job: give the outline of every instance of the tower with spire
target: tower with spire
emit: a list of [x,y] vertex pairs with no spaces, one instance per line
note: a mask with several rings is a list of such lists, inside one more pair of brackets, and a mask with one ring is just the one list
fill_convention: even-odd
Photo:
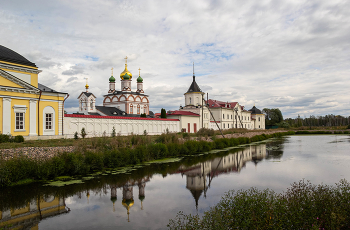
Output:
[[202,95],[204,95],[200,88],[196,82],[195,77],[194,66],[194,62],[193,65],[193,80],[188,90],[184,95],[185,95],[185,107],[190,107],[188,108],[199,106],[202,104]]

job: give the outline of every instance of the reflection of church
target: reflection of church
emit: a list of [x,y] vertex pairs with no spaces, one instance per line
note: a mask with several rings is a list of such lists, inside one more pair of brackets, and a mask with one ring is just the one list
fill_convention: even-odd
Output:
[[9,209],[4,211],[0,211],[0,229],[7,228],[7,226],[11,226],[11,229],[38,229],[38,225],[41,220],[50,217],[66,213],[70,209],[66,208],[65,201],[63,197],[48,196],[34,199],[30,202],[20,208]]
[[266,157],[266,147],[265,143],[260,145],[252,145],[246,148],[234,153],[228,155],[223,157],[219,157],[212,160],[196,164],[189,167],[183,165],[180,167],[178,172],[186,176],[186,188],[189,189],[195,201],[196,207],[198,210],[198,201],[201,195],[204,193],[204,197],[206,197],[206,193],[210,186],[213,178],[217,177],[222,174],[226,174],[235,172],[238,173],[245,167],[246,162],[252,161],[256,165],[263,159]]
[[[130,210],[131,208],[134,204],[133,187],[138,185],[139,193],[139,199],[141,203],[141,210],[143,210],[143,202],[145,198],[145,190],[146,182],[150,181],[150,177],[144,177],[144,178],[137,180],[130,180],[122,186],[122,205],[126,208],[128,217],[128,222],[130,222]],[[117,185],[112,185],[110,186],[111,190],[111,200],[113,204],[113,211],[115,211],[115,204],[117,200]]]

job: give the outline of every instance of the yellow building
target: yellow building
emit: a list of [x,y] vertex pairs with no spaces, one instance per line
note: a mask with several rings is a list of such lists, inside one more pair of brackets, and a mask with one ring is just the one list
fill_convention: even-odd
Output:
[[38,74],[41,72],[36,65],[14,51],[1,45],[0,46],[0,133],[5,134],[29,136],[37,137],[35,136],[53,136],[62,135],[63,125],[64,100],[67,94],[58,92],[38,83]]

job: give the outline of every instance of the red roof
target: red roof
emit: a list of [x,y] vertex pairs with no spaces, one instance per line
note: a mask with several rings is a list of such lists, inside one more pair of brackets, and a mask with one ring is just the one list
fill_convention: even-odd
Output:
[[238,102],[226,102],[215,100],[209,99],[207,102],[208,105],[209,103],[209,107],[212,108],[217,108],[221,107],[226,108],[234,108]]
[[172,119],[154,118],[149,118],[135,117],[131,117],[113,116],[103,116],[91,115],[87,115],[69,114],[65,114],[65,117],[69,117],[84,118],[93,118],[110,119],[120,119],[137,120],[154,120],[171,121],[180,121],[177,119]]
[[180,116],[184,115],[185,116],[199,116],[201,115],[192,112],[186,111],[181,111],[177,110],[175,111],[171,111],[170,115],[168,112],[167,115],[168,116],[174,116],[172,115]]

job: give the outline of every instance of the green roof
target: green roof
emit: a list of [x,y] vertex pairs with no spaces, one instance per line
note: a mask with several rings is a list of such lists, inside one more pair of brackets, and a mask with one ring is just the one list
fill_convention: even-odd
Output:
[[126,72],[124,76],[123,75],[124,80],[129,80],[130,78],[130,77]]
[[116,197],[112,197],[111,200],[114,204],[117,200],[117,198]]
[[142,83],[143,81],[143,80],[140,76],[137,78],[137,82]]
[[115,82],[115,79],[112,75],[109,79],[109,82]]

